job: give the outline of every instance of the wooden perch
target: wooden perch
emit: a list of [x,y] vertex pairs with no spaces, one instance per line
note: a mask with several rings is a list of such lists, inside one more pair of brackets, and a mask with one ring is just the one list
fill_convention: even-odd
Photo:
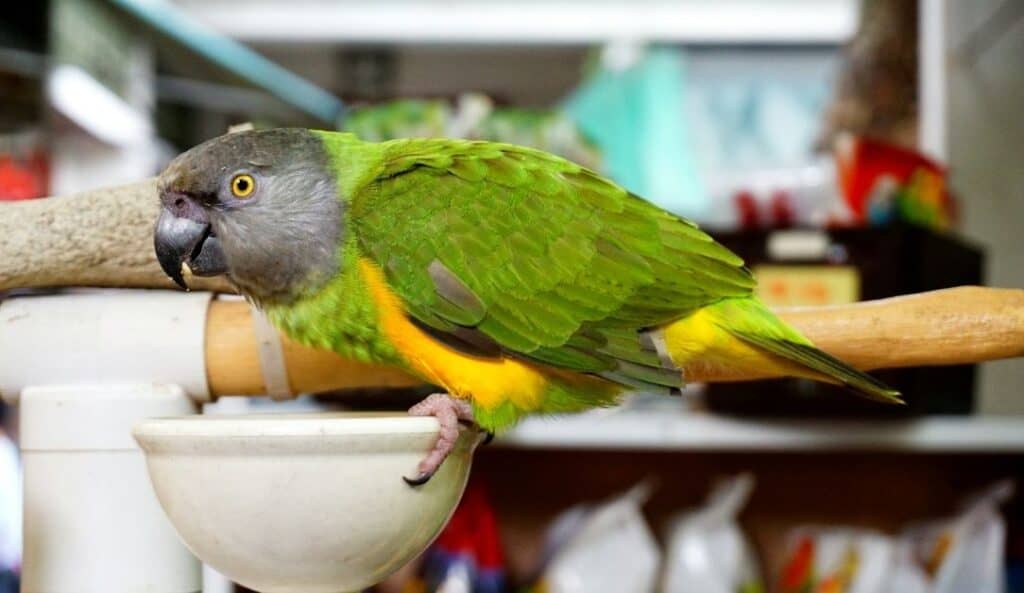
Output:
[[[861,369],[962,364],[1024,355],[1024,290],[961,287],[907,296],[834,307],[804,308],[781,311],[782,317],[802,331],[821,348]],[[237,301],[214,301],[211,306],[207,327],[206,356],[209,384],[214,395],[256,395],[264,392],[257,354],[256,341],[248,305]],[[416,385],[417,381],[396,369],[356,363],[333,354],[304,347],[284,338],[284,353],[292,388],[297,393],[317,392],[354,387]],[[685,369],[685,376],[690,382],[741,381],[768,377],[731,373],[697,366]]]
[[[207,320],[205,352],[208,384],[212,395],[262,395],[266,393],[258,356],[257,340],[250,307],[246,302],[235,300],[213,300],[210,305]],[[365,364],[341,357],[331,352],[304,347],[282,335],[282,343],[286,366],[293,393],[314,393],[358,387],[394,387],[420,385],[420,381],[394,368]]]
[[[160,269],[155,257],[152,234],[159,207],[154,180],[150,179],[125,186],[96,190],[73,195],[18,202],[0,202],[0,290],[68,286],[173,288],[173,284]],[[195,278],[191,280],[197,289],[228,292],[233,289],[222,279]]]

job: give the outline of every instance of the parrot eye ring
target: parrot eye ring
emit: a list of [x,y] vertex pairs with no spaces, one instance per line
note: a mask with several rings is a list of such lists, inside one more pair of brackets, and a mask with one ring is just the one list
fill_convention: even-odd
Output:
[[243,173],[235,175],[232,179],[230,186],[232,194],[237,198],[243,199],[248,197],[255,191],[255,180],[251,175]]

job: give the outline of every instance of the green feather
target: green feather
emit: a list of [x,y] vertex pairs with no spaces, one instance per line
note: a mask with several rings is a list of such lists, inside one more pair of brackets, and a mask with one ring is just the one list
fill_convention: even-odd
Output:
[[[727,297],[750,295],[754,283],[741,261],[691,224],[633,196],[619,186],[571,162],[538,151],[509,145],[455,140],[420,139],[384,143],[380,173],[354,196],[350,225],[362,253],[384,265],[388,283],[416,315],[454,320],[451,304],[428,287],[430,261],[439,260],[482,303],[484,315],[473,327],[516,356],[563,368],[605,368],[615,359],[659,370],[657,356],[642,349],[635,333]],[[613,355],[582,336],[609,333],[633,337],[617,340]],[[657,372],[640,371],[631,374],[650,377],[652,387],[665,381]]]

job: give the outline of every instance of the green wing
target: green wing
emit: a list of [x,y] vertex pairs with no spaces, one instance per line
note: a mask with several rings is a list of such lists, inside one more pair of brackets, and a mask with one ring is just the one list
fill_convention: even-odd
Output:
[[506,353],[558,367],[602,375],[631,386],[678,385],[681,377],[640,334],[642,330],[671,321],[722,298],[750,295],[754,282],[740,259],[690,223],[664,211],[581,166],[545,153],[512,145],[450,140],[405,140],[386,143],[383,171],[350,200],[350,223],[363,253],[381,266],[390,285],[403,300],[409,315],[434,334],[486,353],[488,344]]

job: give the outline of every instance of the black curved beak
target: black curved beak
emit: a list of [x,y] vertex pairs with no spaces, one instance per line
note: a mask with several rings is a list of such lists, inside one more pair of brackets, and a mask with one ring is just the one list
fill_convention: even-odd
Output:
[[157,221],[154,233],[154,245],[157,258],[164,272],[178,285],[188,291],[188,287],[182,275],[182,264],[187,265],[194,276],[216,276],[227,272],[226,261],[218,239],[213,233],[209,223],[196,221],[191,218],[177,216],[164,206]]

